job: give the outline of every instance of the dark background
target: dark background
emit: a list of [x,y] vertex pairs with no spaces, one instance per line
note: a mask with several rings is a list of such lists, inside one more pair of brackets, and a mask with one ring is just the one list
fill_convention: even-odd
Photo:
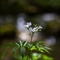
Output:
[[[18,32],[16,27],[17,21],[19,16],[22,16],[25,20],[26,22],[30,22],[40,24],[43,28],[41,32],[41,36],[44,38],[40,38],[45,41],[47,39],[49,39],[49,37],[53,36],[55,40],[53,41],[57,41],[53,44],[54,43],[50,43],[53,45],[48,45],[54,50],[52,51],[51,52],[52,56],[54,59],[55,60],[60,60],[60,0],[0,0],[0,45],[3,45],[9,43],[9,42],[17,40],[17,36]],[[13,57],[11,57],[11,53],[10,52],[12,51],[8,50],[10,51],[7,51],[6,55],[3,54],[4,49],[7,49],[5,48],[0,48],[1,52],[0,50],[1,59],[6,60],[10,60],[8,59],[12,60]],[[55,19],[50,20],[51,17],[49,19],[49,20],[43,20],[42,17],[45,13],[45,15],[48,14],[46,18],[49,18],[47,17],[51,16],[52,13],[54,18]],[[52,40],[54,39],[50,40],[53,42]]]

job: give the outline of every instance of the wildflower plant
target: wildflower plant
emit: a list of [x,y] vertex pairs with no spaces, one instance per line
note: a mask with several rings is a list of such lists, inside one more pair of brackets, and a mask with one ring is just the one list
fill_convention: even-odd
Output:
[[[31,41],[30,42],[24,41],[23,41],[19,39],[18,42],[14,42],[10,44],[7,45],[10,46],[14,46],[12,50],[13,54],[14,57],[18,60],[53,60],[53,58],[49,57],[46,55],[45,56],[46,51],[48,54],[50,49],[51,50],[52,49],[44,45],[45,44],[41,41],[38,41],[34,43],[33,44],[32,39],[33,37],[35,32],[41,31],[42,27],[37,25],[36,23],[36,25],[31,23],[30,21],[29,23],[26,24],[28,25],[24,25],[28,30],[30,34],[31,38]],[[20,54],[16,54],[16,51],[19,50]],[[33,26],[33,27],[32,28],[32,26]],[[24,37],[23,36],[23,38],[24,38]]]

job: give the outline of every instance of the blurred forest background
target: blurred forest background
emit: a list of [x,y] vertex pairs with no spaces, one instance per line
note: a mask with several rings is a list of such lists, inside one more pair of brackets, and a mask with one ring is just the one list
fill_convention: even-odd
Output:
[[[34,41],[38,39],[41,40],[43,40],[47,46],[50,46],[53,50],[51,52],[51,56],[52,58],[53,56],[54,60],[60,60],[60,0],[0,0],[0,45],[8,44],[9,43],[13,41],[17,41],[18,38],[24,40],[28,40],[29,38],[27,30],[25,29],[23,25],[27,23],[25,22],[30,22],[41,25],[43,28],[41,32],[35,34],[35,39],[33,39]],[[13,60],[11,49],[7,50],[5,46],[4,48],[0,48],[0,59],[3,60]],[[5,51],[6,49],[6,53]]]

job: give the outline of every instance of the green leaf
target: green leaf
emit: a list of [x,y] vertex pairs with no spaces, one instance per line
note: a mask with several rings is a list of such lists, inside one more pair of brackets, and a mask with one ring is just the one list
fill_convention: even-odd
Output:
[[39,51],[44,53],[45,52],[49,53],[49,51],[45,48],[42,46],[40,47],[38,47],[38,49]]
[[43,53],[44,53],[44,52],[40,47],[38,50]]
[[23,47],[20,48],[21,55],[24,55],[26,51],[27,50]]
[[34,44],[28,43],[27,46],[29,48],[31,48],[33,45]]
[[32,56],[33,60],[37,60],[37,59],[41,58],[42,55],[37,53],[32,53]]
[[16,46],[21,46],[19,44],[15,42]]
[[36,47],[35,46],[31,46],[33,47],[29,50],[36,50]]
[[23,60],[27,60],[28,58],[28,56],[24,56],[23,59]]
[[43,52],[44,53],[44,51],[42,49],[42,47],[36,46],[37,51]]
[[41,49],[50,54],[48,50],[52,50],[52,49],[46,46],[42,46],[44,47]]
[[12,51],[14,55],[14,53],[20,48],[18,47],[14,47]]
[[26,40],[23,45],[26,46],[27,44]]
[[20,45],[22,48],[23,44],[22,41],[19,40]]
[[48,50],[52,50],[52,49],[46,46],[43,47]]
[[23,60],[32,60],[30,57],[25,55],[22,59]]
[[38,46],[43,45],[43,42],[41,41],[39,41],[35,44]]
[[20,60],[22,60],[22,56],[18,55],[19,54],[15,54],[13,55],[15,59]]
[[41,49],[50,54],[48,50],[44,48]]
[[42,53],[46,52],[50,54],[48,50],[50,50],[52,49],[46,46],[44,46],[42,42],[37,42],[35,46],[36,46],[37,50],[37,51],[44,52]]
[[51,57],[46,56],[48,55],[43,55],[42,59],[43,57],[43,60],[53,60],[53,58]]

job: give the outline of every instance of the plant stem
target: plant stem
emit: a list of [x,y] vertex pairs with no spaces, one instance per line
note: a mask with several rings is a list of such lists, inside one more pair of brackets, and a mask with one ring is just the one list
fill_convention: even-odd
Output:
[[32,32],[29,31],[31,39],[31,43],[32,41],[33,36]]
[[31,43],[33,38],[34,33],[32,31],[31,38]]

